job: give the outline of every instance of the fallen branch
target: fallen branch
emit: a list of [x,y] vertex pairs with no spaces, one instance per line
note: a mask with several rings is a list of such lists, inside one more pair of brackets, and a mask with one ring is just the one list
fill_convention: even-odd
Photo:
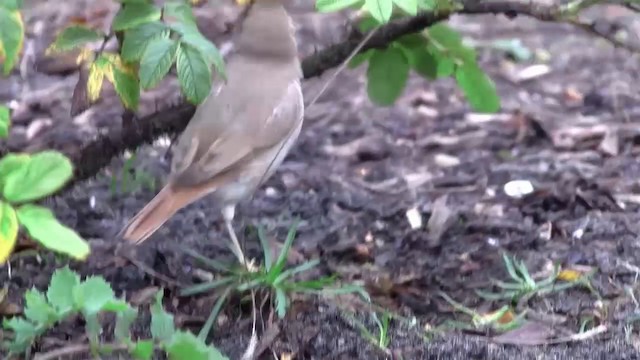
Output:
[[[462,4],[460,8],[445,11],[431,12],[424,12],[412,17],[402,18],[391,22],[379,28],[361,48],[360,53],[373,48],[383,48],[402,36],[420,31],[455,14],[479,15],[484,14],[502,14],[512,18],[522,15],[549,22],[566,22],[606,39],[614,45],[629,47],[621,43],[612,36],[596,32],[592,24],[579,21],[575,15],[587,7],[595,4],[591,0],[578,0],[565,5],[544,5],[526,1],[497,1],[487,2],[469,1]],[[67,190],[76,183],[94,176],[113,159],[128,150],[132,151],[144,144],[149,144],[160,136],[180,133],[185,127],[196,109],[193,105],[185,103],[156,112],[134,121],[127,129],[115,128],[84,146],[78,154],[70,154],[75,166],[74,181],[67,185]],[[359,46],[366,35],[354,29],[343,42],[332,45],[302,60],[304,79],[316,77],[339,65]]]

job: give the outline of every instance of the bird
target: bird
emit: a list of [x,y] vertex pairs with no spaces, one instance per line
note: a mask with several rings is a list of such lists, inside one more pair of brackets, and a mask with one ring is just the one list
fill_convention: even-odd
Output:
[[[284,7],[282,0],[251,0],[247,6],[245,15],[233,44],[233,51],[226,62],[226,79],[217,91],[213,89],[206,99],[200,104],[174,146],[170,172],[166,183],[156,196],[125,225],[119,233],[124,240],[134,244],[141,244],[176,213],[188,205],[206,197],[220,208],[231,241],[230,248],[241,264],[247,265],[246,259],[234,230],[233,223],[237,205],[250,197],[275,172],[299,137],[304,117],[304,100],[301,87],[302,69],[298,54],[294,23]],[[247,0],[237,0],[239,4]]]

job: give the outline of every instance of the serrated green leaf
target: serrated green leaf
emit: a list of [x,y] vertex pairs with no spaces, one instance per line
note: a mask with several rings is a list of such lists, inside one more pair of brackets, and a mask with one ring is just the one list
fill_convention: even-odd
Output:
[[20,353],[26,351],[31,345],[38,333],[35,325],[24,319],[15,317],[9,320],[5,318],[3,322],[3,326],[4,328],[13,332],[14,337],[13,341],[9,345],[9,350],[14,353]]
[[182,32],[181,41],[192,46],[200,51],[206,59],[208,63],[213,65],[216,69],[217,73],[221,75],[223,79],[226,79],[226,73],[224,59],[216,46],[197,31],[191,31],[189,32]]
[[410,15],[416,15],[418,10],[418,0],[393,0],[393,1],[397,6]]
[[456,68],[456,80],[470,104],[475,111],[492,113],[498,111],[500,107],[500,100],[494,83],[476,64],[466,64]]
[[71,50],[79,47],[87,43],[88,43],[104,39],[105,35],[103,32],[79,25],[72,25],[62,30],[57,36],[54,42],[48,47],[47,52],[62,52]]
[[135,308],[128,307],[127,309],[122,311],[118,312],[116,316],[116,320],[114,328],[114,335],[117,340],[124,343],[128,343],[130,340],[130,328],[133,323],[136,319],[139,312]]
[[391,17],[393,9],[393,0],[365,0],[364,8],[370,13],[372,17],[376,19],[378,22],[383,24],[389,21]]
[[19,221],[27,230],[30,236],[48,249],[57,252],[67,255],[79,260],[84,260],[89,255],[90,249],[88,243],[81,238],[75,231],[60,223],[49,209],[39,206],[28,204],[18,208],[17,213]]
[[177,72],[182,91],[189,102],[195,104],[199,104],[207,97],[211,89],[211,73],[210,68],[206,60],[200,51],[186,44],[180,44],[177,53]]
[[96,276],[89,277],[74,288],[72,294],[75,306],[75,307],[80,309],[86,314],[91,314],[98,313],[108,303],[115,300],[115,295],[110,285],[106,282],[104,278]]
[[182,331],[175,334],[165,349],[170,360],[181,360],[185,359],[196,360],[219,360],[228,359],[218,352],[206,346],[206,345],[190,332],[184,332]]
[[178,42],[174,40],[166,38],[154,38],[147,46],[141,59],[139,74],[141,84],[144,89],[148,89],[157,85],[168,72],[170,69],[175,59],[178,46]]
[[359,8],[363,2],[363,0],[316,0],[316,9],[320,12],[330,12],[339,11],[351,7],[355,7],[357,4]]
[[162,293],[160,290],[156,295],[155,301],[151,308],[151,332],[153,339],[162,342],[167,342],[175,335],[175,328],[173,316],[164,310],[162,304]]
[[115,16],[112,23],[112,29],[116,31],[120,31],[133,28],[143,24],[155,21],[160,20],[162,14],[161,9],[152,4],[146,3],[127,3]]
[[11,9],[0,7],[0,60],[3,64],[3,74],[8,75],[18,61],[19,55],[24,43],[24,25],[22,16],[17,9]]
[[47,325],[56,321],[57,317],[57,313],[53,307],[48,303],[44,294],[34,289],[30,289],[25,294],[25,305],[24,314],[27,319],[36,324]]
[[435,47],[442,53],[454,59],[455,61],[463,63],[476,63],[476,54],[474,49],[464,45],[461,35],[456,31],[443,23],[439,23],[430,27],[425,31],[428,35],[429,39],[437,44]]
[[9,129],[11,124],[9,107],[8,109],[6,106],[0,105],[0,138],[7,138],[9,133]]
[[114,79],[114,87],[125,108],[136,111],[139,103],[140,91],[138,80],[135,74],[128,72],[122,71],[116,68],[113,69]]
[[18,221],[16,213],[13,207],[3,201],[0,201],[0,264],[4,264],[13,251],[17,240],[18,228]]
[[176,20],[180,23],[184,25],[192,28],[197,29],[196,20],[191,7],[187,4],[183,2],[177,1],[169,1],[164,4],[164,19],[169,20]]
[[140,60],[149,42],[158,37],[168,38],[169,33],[165,24],[156,21],[143,24],[134,28],[130,29],[125,32],[121,52],[122,59],[127,62],[131,62]]
[[143,360],[149,360],[152,358],[154,347],[153,340],[143,340],[136,343],[131,353],[134,359]]
[[74,308],[74,301],[72,296],[70,296],[74,291],[75,287],[80,284],[80,277],[67,266],[63,267],[65,268],[57,269],[52,276],[47,292],[47,300],[57,310],[58,314],[68,311]]
[[10,202],[14,203],[35,200],[53,193],[62,187],[71,177],[73,172],[73,168],[71,162],[67,157],[60,153],[55,151],[44,151],[31,156],[28,162],[6,176],[3,189],[3,196]]
[[367,74],[368,83],[367,84],[367,91],[370,99],[376,103],[384,106],[391,105],[402,93],[408,78],[409,70],[409,66],[408,61],[400,48],[393,46],[383,51],[376,51],[370,59]]

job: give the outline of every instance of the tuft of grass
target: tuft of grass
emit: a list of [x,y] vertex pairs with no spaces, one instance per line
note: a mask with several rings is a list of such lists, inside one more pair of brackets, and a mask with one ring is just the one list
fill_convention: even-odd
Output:
[[536,281],[531,275],[524,262],[518,260],[503,253],[503,262],[511,281],[504,281],[492,279],[491,283],[500,290],[497,292],[488,292],[480,290],[476,290],[477,295],[486,300],[509,300],[514,303],[530,299],[536,296],[541,296],[579,286],[585,287],[595,294],[598,295],[592,286],[590,280],[595,271],[593,271],[570,281],[559,283],[558,282],[561,271],[560,267],[556,265],[552,274],[542,280]]
[[277,258],[273,259],[268,242],[261,228],[257,229],[264,260],[262,265],[249,270],[237,263],[231,265],[212,259],[207,258],[190,249],[184,249],[185,253],[200,262],[211,270],[219,274],[215,280],[186,287],[180,291],[180,296],[189,296],[204,293],[215,290],[222,291],[198,337],[204,340],[208,335],[224,304],[233,292],[244,293],[260,290],[266,290],[279,318],[284,318],[289,307],[291,295],[295,293],[316,294],[333,296],[350,293],[358,294],[367,301],[371,299],[362,286],[353,285],[337,286],[337,276],[328,276],[313,280],[297,281],[294,276],[309,271],[320,264],[320,260],[316,259],[308,261],[291,268],[286,268],[286,260],[295,238],[297,221],[289,230],[282,248]]

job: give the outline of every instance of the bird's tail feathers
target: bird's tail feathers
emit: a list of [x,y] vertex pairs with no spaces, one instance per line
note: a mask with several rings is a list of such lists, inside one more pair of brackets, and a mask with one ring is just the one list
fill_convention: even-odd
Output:
[[176,189],[169,183],[141,210],[131,219],[119,233],[119,237],[136,244],[141,243],[149,237],[180,209],[192,203],[206,194],[201,191],[186,190]]

